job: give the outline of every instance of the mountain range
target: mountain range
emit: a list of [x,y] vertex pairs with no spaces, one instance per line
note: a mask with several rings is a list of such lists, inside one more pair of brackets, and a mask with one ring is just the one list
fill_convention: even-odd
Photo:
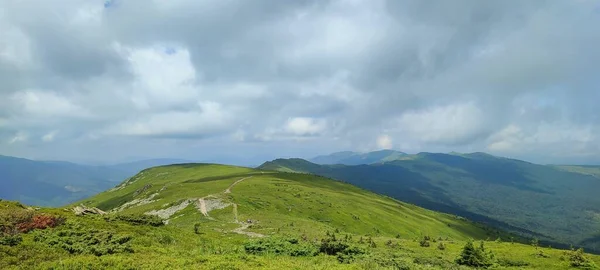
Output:
[[371,152],[363,153],[347,151],[338,152],[327,155],[318,156],[309,160],[314,163],[327,165],[338,164],[350,165],[369,164],[378,163],[400,159],[401,158],[407,156],[407,154],[399,151],[391,150],[380,150]]
[[329,156],[323,156],[313,159],[324,164],[317,164],[301,159],[279,159],[262,164],[258,169],[314,174],[334,178],[379,193],[433,210],[454,214],[528,237],[534,237],[551,244],[566,247],[571,244],[584,246],[591,250],[600,250],[600,197],[596,195],[600,187],[600,168],[593,166],[570,166],[540,165],[514,159],[498,157],[483,153],[458,154],[424,153],[413,155],[401,155],[398,159],[383,161],[365,160],[365,164],[356,164],[353,159],[348,165],[331,163],[345,163],[348,157],[369,156],[369,154],[355,155],[346,155],[337,153]]
[[73,202],[93,195],[108,189],[145,168],[161,165],[176,163],[183,163],[188,161],[173,159],[153,159],[112,165],[98,166],[84,165],[61,161],[37,161],[21,158],[5,156],[0,156],[0,198],[10,200],[17,200],[30,205],[49,206],[58,206]]

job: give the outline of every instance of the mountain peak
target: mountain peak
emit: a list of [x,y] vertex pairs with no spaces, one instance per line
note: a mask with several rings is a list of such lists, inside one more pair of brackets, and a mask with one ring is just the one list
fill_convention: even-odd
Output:
[[338,152],[327,155],[318,156],[310,160],[312,162],[318,164],[335,164],[352,165],[369,164],[386,162],[396,160],[402,157],[407,155],[406,153],[390,149],[385,149],[381,150],[373,151],[371,152],[361,153],[349,151]]

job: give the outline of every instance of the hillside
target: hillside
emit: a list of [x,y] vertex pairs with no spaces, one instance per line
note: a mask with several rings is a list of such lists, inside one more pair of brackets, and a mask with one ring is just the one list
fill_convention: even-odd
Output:
[[0,199],[15,200],[28,204],[44,206],[61,206],[88,197],[113,187],[116,184],[134,175],[141,170],[149,167],[174,163],[177,160],[164,159],[148,160],[104,166],[97,166],[83,165],[59,161],[38,161],[0,155]]
[[376,151],[364,153],[360,153],[348,151],[339,152],[328,155],[317,156],[309,161],[317,164],[328,165],[338,164],[349,165],[369,164],[378,163],[396,160],[402,158],[408,154],[398,151],[392,150],[380,150]]
[[[469,269],[455,262],[469,238],[482,239],[497,239],[497,232],[454,216],[438,213],[369,192],[351,185],[312,175],[263,171],[246,168],[209,164],[184,164],[146,169],[115,188],[81,202],[89,207],[95,206],[110,213],[78,216],[67,209],[35,209],[0,200],[0,223],[6,228],[0,234],[0,268],[88,269],[283,269]],[[578,252],[537,247],[509,242],[510,236],[501,234],[504,240],[486,241],[484,257],[486,262],[498,268],[515,267],[522,269],[563,269],[573,265],[588,266],[600,261],[599,257]],[[13,225],[19,228],[35,228],[30,232],[13,235],[8,233],[11,223],[23,216],[33,216],[32,222]],[[495,254],[494,258],[487,256],[487,251]],[[102,213],[89,208],[89,212]]]
[[600,250],[600,244],[598,235],[600,206],[600,198],[595,191],[600,190],[600,180],[594,173],[597,168],[591,167],[560,167],[539,165],[517,160],[497,157],[482,153],[464,154],[447,154],[421,153],[398,160],[380,164],[349,166],[318,165],[299,159],[277,160],[263,164],[260,168],[267,170],[280,170],[310,173],[335,178],[383,194],[430,209],[455,214],[529,237],[535,237],[554,245],[561,244],[566,247],[571,244],[584,246],[597,251]]
[[[239,222],[246,220],[258,220],[262,228],[252,231],[256,233],[269,234],[285,223],[297,223],[297,228],[311,228],[305,233],[316,233],[337,228],[353,234],[376,234],[394,236],[398,234],[414,237],[424,234],[440,236],[463,240],[470,237],[481,238],[487,235],[481,228],[452,216],[437,213],[410,205],[360,189],[348,184],[320,177],[279,172],[265,172],[248,168],[207,164],[190,164],[158,167],[146,170],[111,190],[82,201],[84,205],[97,207],[106,211],[117,210],[126,214],[169,213],[160,215],[173,224],[184,224],[204,218],[222,223]],[[297,229],[280,228],[280,230],[292,232]],[[185,215],[178,218],[180,210]],[[206,206],[206,211],[197,211]],[[214,214],[210,209],[217,210]]]

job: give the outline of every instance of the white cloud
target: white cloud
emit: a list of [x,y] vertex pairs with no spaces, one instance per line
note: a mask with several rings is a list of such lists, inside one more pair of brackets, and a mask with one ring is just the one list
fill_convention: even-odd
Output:
[[58,133],[59,132],[55,130],[48,133],[41,137],[42,141],[46,142],[50,142],[54,141],[55,137]]
[[491,136],[488,141],[487,149],[495,153],[515,155],[521,153],[534,153],[540,155],[569,158],[587,156],[595,156],[600,149],[596,142],[598,139],[594,130],[591,126],[580,126],[564,122],[546,123],[543,122],[536,125],[520,126],[513,124],[509,125]]
[[35,90],[24,90],[16,93],[12,95],[12,100],[17,104],[16,109],[32,117],[39,117],[43,118],[58,117],[75,118],[89,116],[89,113],[79,106],[67,98],[54,92]]
[[213,102],[203,102],[198,105],[197,110],[184,112],[169,112],[153,114],[141,119],[136,119],[126,120],[108,128],[106,132],[108,134],[137,136],[185,138],[189,137],[194,138],[201,138],[221,132],[232,126],[231,115],[226,112],[219,103]]
[[194,85],[196,78],[196,71],[190,61],[190,55],[187,49],[179,47],[175,48],[164,46],[139,49],[129,49],[128,59],[136,79],[133,85],[133,92],[131,97],[135,105],[144,109],[155,109],[159,107],[193,103],[199,98],[199,91]]
[[18,132],[15,136],[10,139],[8,143],[11,144],[13,144],[21,142],[25,142],[28,140],[28,136],[27,133],[22,132]]
[[298,136],[305,136],[316,135],[324,131],[326,127],[326,122],[321,119],[316,119],[305,117],[295,117],[287,120],[284,130],[289,133]]
[[442,106],[438,106],[432,107],[422,110],[406,112],[397,120],[398,128],[413,138],[423,142],[449,144],[466,144],[471,142],[476,139],[487,131],[487,125],[484,112],[478,106],[473,103],[461,103]]
[[378,137],[377,138],[377,145],[378,149],[391,149],[393,146],[392,139],[390,136],[386,135],[382,135]]

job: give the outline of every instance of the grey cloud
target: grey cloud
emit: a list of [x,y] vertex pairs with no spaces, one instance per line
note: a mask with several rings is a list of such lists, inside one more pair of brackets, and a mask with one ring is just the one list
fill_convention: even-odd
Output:
[[[0,10],[11,10],[0,15],[0,26],[11,31],[8,39],[0,42],[0,153],[48,158],[59,146],[65,148],[57,158],[85,158],[92,155],[107,159],[117,156],[180,156],[184,158],[209,158],[219,152],[244,161],[243,152],[253,152],[255,156],[309,155],[338,150],[368,150],[377,148],[377,139],[386,134],[394,147],[407,151],[485,151],[542,160],[557,152],[555,160],[600,160],[600,138],[593,135],[600,127],[600,117],[595,111],[600,97],[598,71],[600,34],[594,27],[600,23],[593,1],[436,1],[432,0],[368,1],[333,0],[329,1],[113,1],[106,8],[103,1],[64,1],[59,4],[12,1],[0,3]],[[218,104],[219,109],[209,113],[198,104]],[[43,102],[35,103],[30,93],[45,97]],[[8,145],[18,134],[27,134],[26,138]]]

